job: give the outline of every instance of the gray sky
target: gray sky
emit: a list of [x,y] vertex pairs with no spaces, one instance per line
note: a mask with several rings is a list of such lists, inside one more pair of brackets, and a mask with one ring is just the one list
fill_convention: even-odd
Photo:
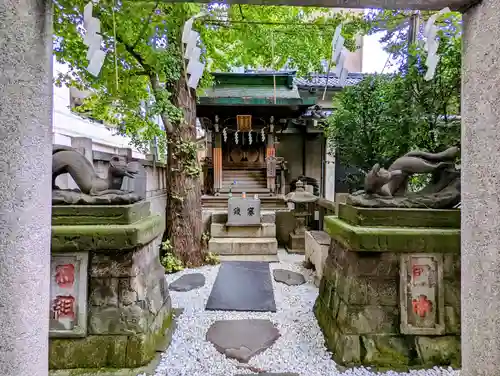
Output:
[[[378,73],[382,72],[382,70],[388,58],[388,54],[383,50],[379,40],[381,36],[380,33],[368,36],[364,36],[363,54],[363,58],[362,67],[364,73]],[[389,64],[383,72],[388,73],[394,71],[396,68]]]

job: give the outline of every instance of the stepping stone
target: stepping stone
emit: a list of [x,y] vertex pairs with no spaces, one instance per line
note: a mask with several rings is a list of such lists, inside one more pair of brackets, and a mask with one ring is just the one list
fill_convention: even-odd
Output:
[[301,376],[297,373],[260,373],[256,374],[256,373],[254,374],[237,374],[234,376]]
[[302,274],[282,269],[275,269],[273,272],[274,280],[278,282],[284,283],[290,286],[300,285],[305,283],[306,282],[304,277]]
[[205,283],[205,278],[203,274],[199,273],[194,273],[192,274],[187,274],[182,276],[170,284],[168,288],[171,290],[181,292],[185,292],[202,287]]
[[271,321],[263,319],[245,319],[243,320],[228,320],[216,321],[209,329],[206,335],[206,339],[214,345],[216,349],[227,357],[235,359],[242,363],[248,363],[252,357],[264,351],[273,345],[280,335],[278,330]]

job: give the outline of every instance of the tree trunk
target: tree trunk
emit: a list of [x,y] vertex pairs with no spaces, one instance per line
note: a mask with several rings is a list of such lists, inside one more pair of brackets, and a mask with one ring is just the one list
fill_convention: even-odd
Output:
[[194,91],[189,92],[183,76],[174,87],[172,101],[177,107],[183,109],[185,119],[168,134],[168,199],[166,216],[167,220],[167,236],[173,248],[173,252],[184,264],[192,267],[201,265],[204,260],[201,243],[202,237],[201,198],[201,177],[197,155],[193,148],[196,144],[196,97]]

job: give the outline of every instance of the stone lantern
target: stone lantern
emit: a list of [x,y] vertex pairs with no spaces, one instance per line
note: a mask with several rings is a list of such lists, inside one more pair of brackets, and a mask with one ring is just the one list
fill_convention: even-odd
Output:
[[296,189],[294,192],[290,192],[285,198],[285,202],[294,204],[293,214],[295,218],[295,228],[289,235],[288,251],[291,253],[305,253],[305,235],[306,227],[305,225],[307,216],[311,214],[308,209],[309,204],[317,201],[320,198],[306,191],[305,191],[303,182],[299,180],[296,184]]

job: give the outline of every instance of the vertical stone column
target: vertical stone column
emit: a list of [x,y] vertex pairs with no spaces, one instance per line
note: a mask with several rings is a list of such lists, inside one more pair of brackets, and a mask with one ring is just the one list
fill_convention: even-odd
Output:
[[0,375],[7,376],[29,375],[34,376],[48,376],[48,344],[51,213],[52,96],[52,2],[47,0],[11,0],[0,4],[0,215]]
[[218,131],[215,135],[215,145],[213,149],[213,165],[214,187],[214,191],[217,196],[222,186],[222,135]]
[[266,165],[267,187],[273,195],[276,189],[276,160],[275,162],[276,153],[274,141],[274,132],[267,134],[266,157]]
[[468,10],[464,16],[462,84],[462,210],[461,248],[462,334],[462,376],[500,376],[500,185],[500,67],[498,62],[500,58],[500,8],[497,0],[483,0],[482,3]]

